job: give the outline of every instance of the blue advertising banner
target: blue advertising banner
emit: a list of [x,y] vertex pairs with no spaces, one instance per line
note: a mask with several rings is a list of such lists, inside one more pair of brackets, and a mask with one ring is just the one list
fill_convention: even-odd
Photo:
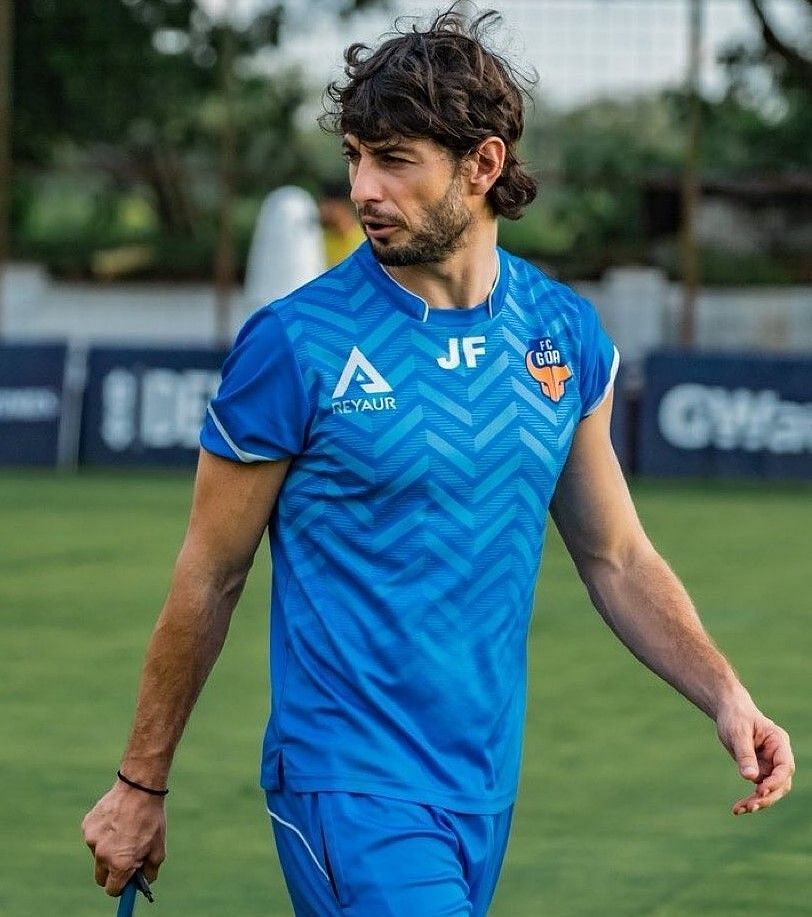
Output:
[[65,345],[19,344],[0,344],[0,465],[56,465],[59,457],[59,436],[67,349]]
[[88,371],[83,414],[79,461],[84,464],[169,465],[193,465],[198,451],[198,435],[208,402],[219,384],[220,368],[227,351],[219,349],[196,349],[92,348],[88,356]]
[[641,426],[638,438],[638,471],[654,475],[747,476],[771,478],[812,478],[812,358],[685,352],[660,352],[650,355],[646,364]]

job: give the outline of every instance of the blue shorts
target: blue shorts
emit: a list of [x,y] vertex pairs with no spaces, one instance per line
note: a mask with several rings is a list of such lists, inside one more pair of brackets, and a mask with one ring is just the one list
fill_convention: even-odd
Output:
[[266,793],[268,811],[271,818],[279,859],[296,917],[330,917],[334,915],[373,917],[484,917],[490,905],[506,850],[513,806],[495,815],[462,814],[439,808],[382,797],[335,792],[297,793],[285,789]]

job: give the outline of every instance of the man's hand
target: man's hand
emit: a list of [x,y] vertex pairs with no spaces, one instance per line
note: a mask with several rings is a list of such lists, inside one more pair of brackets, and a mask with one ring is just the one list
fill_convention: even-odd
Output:
[[738,765],[741,776],[757,785],[753,792],[735,803],[732,809],[734,815],[757,812],[774,804],[790,791],[795,765],[788,733],[764,716],[753,706],[722,709],[717,717],[717,730],[720,740]]
[[165,856],[165,843],[166,827],[163,797],[154,797],[117,782],[111,790],[100,799],[84,818],[82,826],[85,842],[95,857],[95,881],[111,896],[118,896],[135,870],[140,867],[149,883],[154,881]]

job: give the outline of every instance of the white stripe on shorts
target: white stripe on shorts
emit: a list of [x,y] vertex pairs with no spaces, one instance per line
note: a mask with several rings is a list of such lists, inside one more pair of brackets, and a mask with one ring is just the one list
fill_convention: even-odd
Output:
[[320,863],[314,852],[301,832],[297,827],[281,818],[281,817],[266,807],[266,810],[271,818],[283,826],[293,831],[299,838],[304,845],[319,871],[329,883],[330,879],[327,873]]

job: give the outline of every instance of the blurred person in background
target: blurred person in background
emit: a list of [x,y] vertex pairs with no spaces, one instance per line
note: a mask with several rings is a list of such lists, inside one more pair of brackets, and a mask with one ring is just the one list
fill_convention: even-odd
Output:
[[328,268],[334,267],[350,255],[363,243],[366,237],[359,221],[357,212],[349,197],[349,189],[345,182],[324,183],[318,203],[320,220],[323,232],[326,264]]
[[518,783],[525,704],[527,635],[549,508],[597,610],[635,656],[708,715],[752,792],[733,805],[735,815],[767,808],[789,791],[794,764],[787,734],[762,714],[703,628],[685,589],[643,532],[612,448],[609,431],[617,353],[590,303],[497,246],[497,217],[517,219],[537,189],[515,152],[524,124],[521,80],[509,63],[485,45],[495,12],[469,20],[454,7],[426,29],[406,29],[373,49],[357,44],[346,50],[346,80],[330,86],[326,126],[342,136],[354,202],[368,241],[332,271],[253,315],[237,340],[206,418],[191,517],[169,595],[148,648],[132,733],[115,784],[84,819],[85,838],[94,855],[96,881],[116,895],[138,865],[153,879],[164,857],[164,801],[172,758],[196,698],[224,642],[229,621],[264,531],[269,529],[273,566],[271,633],[272,708],[264,742],[261,780],[285,879],[297,915],[485,915],[504,859]]

